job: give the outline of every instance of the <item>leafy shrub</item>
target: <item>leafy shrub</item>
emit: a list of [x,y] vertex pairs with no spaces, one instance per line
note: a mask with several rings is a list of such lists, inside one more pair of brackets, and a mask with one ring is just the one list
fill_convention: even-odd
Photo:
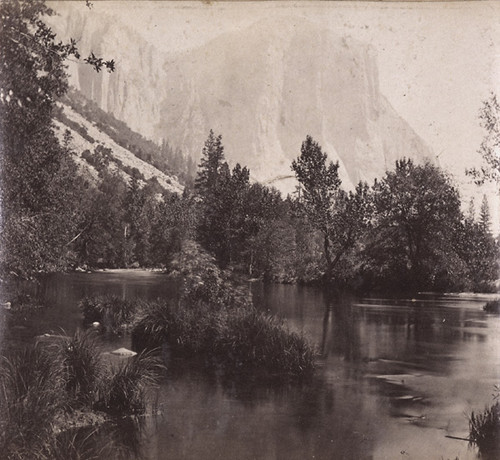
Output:
[[228,271],[221,270],[216,264],[214,258],[201,248],[199,244],[192,241],[186,241],[176,260],[171,263],[172,274],[181,276],[183,281],[181,302],[187,307],[198,308],[202,305],[206,305],[212,308],[252,308],[251,294],[248,288],[236,284]]

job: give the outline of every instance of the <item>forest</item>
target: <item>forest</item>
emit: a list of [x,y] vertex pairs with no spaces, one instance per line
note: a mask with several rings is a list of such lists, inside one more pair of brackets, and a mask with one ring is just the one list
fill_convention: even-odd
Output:
[[[360,182],[351,190],[342,183],[339,163],[331,162],[320,144],[306,132],[289,167],[298,182],[295,192],[285,197],[276,189],[251,180],[251,172],[244,164],[228,164],[222,133],[209,131],[198,163],[165,140],[158,146],[68,88],[67,61],[83,62],[98,72],[113,72],[116,62],[92,54],[82,58],[75,42],[61,43],[43,19],[55,13],[42,0],[20,1],[0,2],[0,275],[3,348],[0,364],[0,449],[7,458],[138,458],[141,422],[150,416],[156,424],[161,414],[151,388],[187,388],[189,405],[180,399],[180,427],[184,427],[196,393],[191,384],[208,385],[193,413],[196,420],[202,419],[201,405],[213,416],[212,394],[223,394],[223,419],[244,423],[244,431],[253,431],[244,411],[264,402],[265,410],[255,414],[259,428],[270,413],[270,398],[277,396],[279,434],[272,433],[272,452],[276,454],[276,440],[285,432],[286,444],[306,430],[309,414],[314,443],[322,437],[318,428],[339,426],[324,437],[328,458],[335,452],[333,441],[348,442],[356,457],[369,453],[366,408],[372,406],[375,431],[385,431],[384,416],[403,420],[404,430],[436,428],[437,436],[476,444],[483,458],[498,458],[500,407],[496,385],[493,405],[468,416],[469,437],[458,437],[448,430],[453,413],[444,412],[442,393],[433,400],[428,394],[433,377],[441,388],[449,381],[451,407],[460,410],[457,387],[477,388],[490,378],[487,367],[497,359],[487,355],[495,329],[488,335],[488,313],[498,313],[499,299],[489,301],[481,317],[475,304],[456,307],[456,296],[419,296],[414,293],[498,292],[500,245],[493,228],[488,197],[465,204],[451,175],[433,162],[415,163],[409,149],[374,183]],[[65,289],[60,273],[72,271],[85,272],[112,268],[147,268],[163,273],[121,271],[158,276],[157,285],[175,284],[176,293],[155,298],[134,297],[113,277],[98,288],[95,281],[73,298],[61,298],[59,306],[40,304],[23,289],[22,281],[39,287],[47,273]],[[471,181],[500,183],[500,104],[493,93],[479,109],[478,123],[485,129],[484,140],[478,148],[484,167],[467,171]],[[98,143],[60,108],[67,104],[116,143],[184,185],[181,194],[165,190],[156,178],[147,179],[138,169],[119,162],[111,149]],[[272,283],[319,285],[309,290],[312,301],[296,294],[298,322],[290,328],[279,312],[253,300],[260,286],[262,298]],[[76,332],[37,330],[39,323],[68,315]],[[355,304],[348,298],[375,292],[399,295],[398,306],[370,296]],[[61,123],[93,145],[91,149],[75,151],[70,130],[60,133]],[[195,436],[165,430],[160,437],[175,446],[176,438],[192,443]],[[286,405],[292,408],[292,436],[286,436]],[[411,384],[425,374],[427,385],[421,395]],[[428,427],[423,423],[434,404],[443,415],[444,425],[430,412]],[[104,352],[104,347],[123,345],[125,338],[132,348]],[[81,172],[82,161],[94,168],[95,178]],[[175,396],[168,399],[168,421],[175,413]],[[190,366],[197,377],[192,381],[181,380]],[[450,365],[471,368],[456,371],[459,380],[453,380]],[[74,274],[80,281],[105,274]],[[215,422],[217,435],[227,429]],[[116,367],[108,357],[112,354],[120,361]],[[305,401],[295,412],[295,400]],[[6,295],[10,283],[17,291]],[[56,314],[42,316],[51,307]],[[307,336],[313,331],[317,344]],[[319,419],[320,408],[328,416]],[[230,406],[239,407],[234,417]]]
[[[148,267],[166,269],[187,241],[195,240],[214,257],[221,268],[268,281],[290,283],[323,283],[332,287],[366,292],[397,287],[403,291],[492,291],[498,276],[498,244],[491,230],[489,204],[485,196],[477,211],[474,201],[464,213],[459,191],[447,173],[433,163],[417,164],[405,157],[412,152],[401,152],[401,159],[373,184],[359,183],[353,191],[342,188],[338,163],[329,162],[320,145],[307,135],[290,167],[298,181],[297,191],[284,199],[276,189],[250,181],[250,171],[243,165],[230,166],[226,163],[222,135],[209,132],[193,182],[188,177],[193,165],[181,166],[182,154],[165,143],[159,146],[129,133],[127,146],[135,142],[135,153],[153,160],[166,172],[169,166],[159,160],[170,156],[170,170],[183,171],[186,186],[182,195],[164,191],[154,179],[147,181],[132,170],[129,182],[108,167],[110,152],[100,146],[80,154],[98,170],[99,178],[94,184],[77,172],[68,131],[60,140],[55,133],[53,119],[62,116],[57,104],[68,91],[65,60],[81,58],[74,42],[62,44],[39,17],[52,13],[43,2],[23,3],[10,2],[2,4],[2,23],[0,131],[2,142],[0,155],[2,220],[0,235],[2,276],[33,277],[38,274],[83,268]],[[488,135],[495,132],[495,96],[484,104],[480,117]],[[84,61],[98,70],[113,70],[114,62],[91,56]],[[491,148],[486,141],[481,147],[486,161]],[[489,170],[475,171],[477,177],[487,178]]]

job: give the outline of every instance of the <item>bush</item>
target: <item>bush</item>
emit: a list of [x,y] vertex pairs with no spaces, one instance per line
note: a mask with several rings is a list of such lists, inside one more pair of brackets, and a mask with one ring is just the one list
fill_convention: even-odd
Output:
[[496,299],[491,301],[487,302],[483,308],[485,312],[491,313],[500,314],[500,299]]
[[252,308],[251,294],[248,288],[235,283],[228,271],[221,270],[216,264],[214,258],[201,248],[199,244],[188,240],[184,244],[176,259],[171,264],[172,274],[182,276],[182,302],[187,307],[198,308],[205,304],[213,309],[224,308]]
[[100,322],[104,329],[116,334],[121,330],[130,326],[133,320],[137,302],[134,302],[122,299],[117,296],[105,295],[103,296],[87,296],[80,301],[79,307],[83,314],[84,318],[84,323],[88,325],[94,322]]
[[486,408],[483,413],[478,414],[476,415],[473,411],[469,419],[469,425],[470,433],[469,438],[471,442],[477,445],[481,455],[490,458],[499,458],[500,454],[500,402],[498,401],[491,406]]

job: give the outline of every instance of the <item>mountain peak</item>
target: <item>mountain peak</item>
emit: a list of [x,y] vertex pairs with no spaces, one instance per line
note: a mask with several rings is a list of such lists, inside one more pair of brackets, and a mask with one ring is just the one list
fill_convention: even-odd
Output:
[[[284,16],[257,21],[247,28],[222,34],[205,45],[166,57],[146,42],[120,34],[120,43],[113,39],[117,25],[111,28],[94,24],[86,32],[90,40],[99,39],[112,47],[105,52],[125,63],[112,74],[104,77],[79,70],[79,88],[102,107],[129,124],[131,128],[157,141],[167,137],[174,146],[198,160],[209,129],[222,134],[229,163],[239,162],[250,167],[253,178],[264,182],[291,175],[290,162],[299,155],[301,143],[308,134],[318,141],[333,161],[339,161],[344,184],[349,188],[360,180],[371,181],[393,166],[395,160],[404,156],[420,161],[435,156],[412,129],[396,112],[380,92],[376,56],[369,45],[344,36],[297,16]],[[277,180],[274,184],[290,192],[290,186],[279,186],[287,181]]]

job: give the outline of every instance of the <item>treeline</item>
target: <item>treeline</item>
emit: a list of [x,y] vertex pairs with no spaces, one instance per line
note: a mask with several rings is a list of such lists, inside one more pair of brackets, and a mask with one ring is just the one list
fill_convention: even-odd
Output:
[[309,135],[302,145],[301,153],[291,165],[301,186],[297,196],[283,200],[276,190],[257,184],[249,184],[249,170],[237,164],[231,172],[225,160],[221,137],[211,132],[205,146],[195,185],[197,200],[197,236],[204,247],[214,254],[222,267],[232,266],[253,276],[280,282],[308,282],[321,281],[335,286],[367,291],[380,289],[454,291],[466,290],[489,291],[498,277],[498,246],[492,234],[488,203],[484,197],[478,219],[472,206],[466,215],[462,212],[459,194],[448,176],[438,167],[429,163],[418,165],[407,159],[396,161],[395,168],[371,186],[361,183],[351,192],[342,189],[338,171],[339,165],[328,161],[320,146]]
[[72,155],[68,133],[60,143],[54,132],[53,121],[57,111],[56,103],[68,90],[64,61],[70,56],[79,57],[74,43],[61,44],[40,18],[51,13],[43,1],[25,2],[10,1],[1,3],[0,59],[2,63],[0,93],[0,199],[2,214],[0,234],[0,268],[2,272],[28,277],[44,272],[62,271],[80,266],[97,267],[167,267],[186,239],[195,239],[216,258],[218,265],[252,276],[279,282],[325,282],[332,285],[364,290],[400,288],[406,290],[490,290],[498,275],[498,247],[492,235],[487,202],[483,203],[478,219],[472,210],[464,215],[457,190],[444,172],[430,163],[418,165],[409,160],[397,161],[395,167],[372,185],[361,183],[352,191],[344,191],[338,173],[339,165],[329,162],[321,147],[308,135],[292,167],[301,186],[298,195],[283,199],[277,190],[249,181],[249,170],[237,164],[232,170],[226,162],[221,137],[211,132],[204,146],[194,185],[186,188],[182,196],[164,191],[155,180],[145,181],[135,173],[128,182],[106,165],[110,152],[97,148],[85,155],[98,163],[98,181],[92,183],[79,176]]

